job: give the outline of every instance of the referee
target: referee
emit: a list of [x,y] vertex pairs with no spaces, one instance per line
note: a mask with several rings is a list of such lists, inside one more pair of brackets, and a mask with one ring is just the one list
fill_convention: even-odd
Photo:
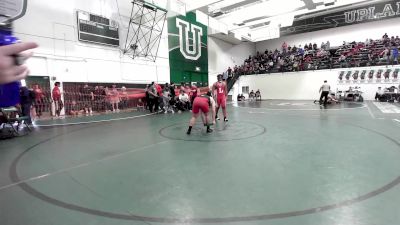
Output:
[[326,80],[325,80],[323,85],[321,87],[319,91],[321,94],[319,102],[320,102],[320,105],[322,105],[322,99],[324,98],[324,102],[323,104],[326,105],[327,105],[328,96],[330,92],[330,86],[327,82]]

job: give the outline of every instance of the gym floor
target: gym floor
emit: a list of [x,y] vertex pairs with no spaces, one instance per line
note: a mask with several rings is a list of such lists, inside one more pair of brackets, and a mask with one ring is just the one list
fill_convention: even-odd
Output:
[[197,224],[296,225],[368,225],[400,224],[400,114],[381,110],[390,107],[400,109],[400,105],[388,105],[373,102],[357,103],[343,103],[322,108],[309,101],[276,101],[248,102],[228,105],[229,123],[217,122],[214,133],[208,135],[199,123],[190,136],[185,135],[190,113],[150,115],[143,112],[114,114],[41,122],[35,132],[23,137],[0,141],[0,220],[2,225],[95,225]]

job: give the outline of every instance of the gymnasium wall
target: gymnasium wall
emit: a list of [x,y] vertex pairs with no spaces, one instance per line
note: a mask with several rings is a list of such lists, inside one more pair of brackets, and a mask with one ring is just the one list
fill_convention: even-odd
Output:
[[[363,96],[365,100],[373,100],[375,96],[376,90],[380,87],[399,86],[399,80],[395,81],[394,83],[392,79],[386,83],[383,79],[380,84],[375,82],[370,83],[366,82],[362,83],[359,81],[355,83],[353,81],[340,83],[338,78],[341,71],[369,70],[373,69],[376,71],[380,69],[386,70],[386,67],[377,67],[369,68],[363,68],[341,69],[329,70],[307,71],[298,72],[280,73],[261,75],[255,75],[241,76],[239,80],[236,83],[233,91],[231,92],[234,97],[238,94],[242,92],[242,87],[249,86],[250,91],[260,89],[263,99],[275,99],[298,100],[311,100],[319,98],[319,89],[326,79],[331,86],[331,90],[335,91],[338,90],[348,90],[349,87],[360,87],[364,94]],[[396,68],[400,68],[399,66],[391,67],[393,71]],[[245,97],[249,96],[245,93],[244,93]]]
[[209,37],[208,40],[209,46],[208,50],[209,62],[209,79],[211,84],[217,80],[216,75],[226,71],[230,66],[233,70],[234,65],[239,65],[243,64],[244,60],[250,55],[255,55],[255,43],[244,43],[237,45],[232,44],[227,42],[213,37]]
[[325,43],[328,41],[330,41],[332,47],[342,45],[343,41],[349,42],[350,41],[360,41],[364,42],[368,38],[377,39],[382,38],[385,32],[390,36],[400,35],[400,18],[392,19],[361,24],[329,29],[320,31],[312,32],[289,36],[282,37],[280,38],[256,43],[256,50],[264,52],[266,49],[271,50],[279,49],[280,51],[283,42],[286,41],[287,44],[291,46],[295,45],[297,46],[312,43],[317,43],[319,47],[323,41]]
[[122,47],[125,42],[131,5],[130,1],[103,0],[99,1],[65,0],[42,0],[38,1],[28,1],[28,6],[26,15],[15,22],[15,34],[24,41],[36,41],[40,46],[35,52],[35,56],[28,62],[32,76],[45,76],[56,77],[58,81],[73,82],[91,82],[140,83],[142,84],[154,81],[161,83],[170,82],[168,46],[168,38],[166,28],[164,31],[159,50],[159,56],[156,62],[149,62],[138,59],[133,60],[121,54],[120,50],[117,48],[94,44],[79,42],[77,36],[77,21],[76,10],[81,10],[100,15],[118,21],[120,28],[120,43]]

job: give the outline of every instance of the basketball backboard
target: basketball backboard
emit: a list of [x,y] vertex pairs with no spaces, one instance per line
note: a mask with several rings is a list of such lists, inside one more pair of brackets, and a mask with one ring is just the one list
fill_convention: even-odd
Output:
[[12,21],[17,19],[21,17],[25,14],[27,5],[27,0],[0,0],[0,23],[2,23],[9,19]]

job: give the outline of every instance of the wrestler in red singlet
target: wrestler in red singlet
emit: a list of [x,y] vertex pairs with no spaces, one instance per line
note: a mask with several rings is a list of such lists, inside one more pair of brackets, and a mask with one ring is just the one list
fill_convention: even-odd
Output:
[[226,84],[222,79],[222,75],[218,75],[218,82],[214,83],[213,87],[213,91],[214,95],[216,95],[217,104],[216,115],[216,120],[219,120],[218,116],[219,108],[222,107],[224,117],[224,121],[226,122],[228,121],[227,116],[226,108],[226,104],[227,88]]
[[208,91],[207,95],[201,95],[196,97],[193,102],[192,111],[192,117],[190,121],[189,126],[187,133],[189,136],[191,133],[192,127],[193,127],[198,117],[201,116],[202,119],[204,124],[207,128],[207,133],[211,133],[213,131],[210,127],[209,121],[208,114],[211,108],[213,115],[212,119],[213,117],[214,119],[215,111],[215,103],[212,97],[212,95],[210,91]]

